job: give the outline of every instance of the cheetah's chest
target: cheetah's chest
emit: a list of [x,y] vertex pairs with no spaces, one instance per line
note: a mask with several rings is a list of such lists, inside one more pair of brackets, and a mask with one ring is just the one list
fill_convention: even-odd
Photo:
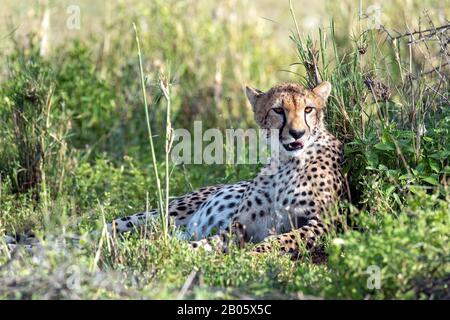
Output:
[[[295,161],[284,166],[274,175],[270,177],[257,177],[244,199],[239,211],[239,222],[245,225],[247,239],[254,242],[262,241],[265,237],[275,234],[286,232],[300,226],[312,212],[309,208],[312,200],[309,200],[312,195],[308,184],[303,185],[303,180],[307,179],[301,169],[303,163],[299,159],[299,163]],[[263,182],[270,180],[269,185]]]

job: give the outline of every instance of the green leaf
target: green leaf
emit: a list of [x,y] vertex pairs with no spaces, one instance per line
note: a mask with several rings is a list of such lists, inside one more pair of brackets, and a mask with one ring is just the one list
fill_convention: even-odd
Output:
[[411,185],[407,187],[409,188],[408,189],[414,194],[419,195],[423,195],[423,188],[419,186],[415,185]]
[[438,161],[441,157],[440,153],[432,153],[434,154],[430,154],[429,157],[434,159],[438,159]]
[[395,186],[391,185],[387,187],[385,191],[386,195],[390,195],[396,188]]
[[377,166],[379,162],[378,155],[374,152],[368,152],[366,155],[366,159],[369,166],[371,167],[375,167]]
[[416,168],[417,172],[416,170],[417,173],[415,174],[423,174],[425,171],[425,164],[422,162],[418,164]]
[[439,162],[433,159],[429,159],[429,163],[428,161],[430,167],[434,172],[439,173],[440,171],[440,166]]
[[439,185],[439,183],[436,175],[431,175],[433,176],[429,176],[422,179],[424,181],[430,184],[435,185]]
[[376,144],[375,143],[374,147],[379,150],[387,151],[391,151],[395,150],[395,146],[394,145],[390,143],[385,143],[381,142]]

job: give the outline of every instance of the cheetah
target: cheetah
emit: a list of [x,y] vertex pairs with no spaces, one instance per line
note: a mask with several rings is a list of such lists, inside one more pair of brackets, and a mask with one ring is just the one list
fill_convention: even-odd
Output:
[[[219,250],[226,253],[231,240],[242,247],[247,243],[255,243],[254,253],[272,252],[274,241],[282,252],[297,253],[302,245],[311,249],[320,237],[327,233],[332,226],[324,217],[345,195],[344,181],[341,169],[343,158],[343,144],[324,127],[324,112],[331,89],[331,84],[325,81],[312,89],[307,89],[297,83],[285,83],[277,85],[266,92],[246,86],[246,95],[252,107],[256,123],[263,129],[277,129],[279,150],[278,156],[271,159],[252,180],[205,187],[172,200],[169,205],[169,219],[179,230],[183,229],[182,237],[189,240],[193,249]],[[106,226],[109,232],[123,233],[134,229],[159,216],[157,209],[115,219]]]

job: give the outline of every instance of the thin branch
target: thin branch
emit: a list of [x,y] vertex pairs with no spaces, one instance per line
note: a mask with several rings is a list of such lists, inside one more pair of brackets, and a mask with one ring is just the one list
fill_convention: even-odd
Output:
[[[450,24],[447,24],[436,28],[432,28],[424,30],[418,31],[410,31],[399,35],[394,37],[390,36],[391,40],[396,40],[401,38],[408,37],[418,34],[422,35],[425,33],[430,33],[429,35],[425,35],[422,37],[433,36],[438,33],[441,33],[445,31],[450,29]],[[382,29],[386,30],[384,27]],[[418,40],[413,40],[416,41]]]

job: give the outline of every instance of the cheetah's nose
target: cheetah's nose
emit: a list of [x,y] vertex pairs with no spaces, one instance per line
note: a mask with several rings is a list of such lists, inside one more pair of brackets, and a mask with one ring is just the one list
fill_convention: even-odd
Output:
[[293,138],[297,140],[298,139],[299,139],[304,135],[305,131],[306,130],[299,130],[301,131],[294,130],[290,129],[292,130],[289,130],[289,132]]

